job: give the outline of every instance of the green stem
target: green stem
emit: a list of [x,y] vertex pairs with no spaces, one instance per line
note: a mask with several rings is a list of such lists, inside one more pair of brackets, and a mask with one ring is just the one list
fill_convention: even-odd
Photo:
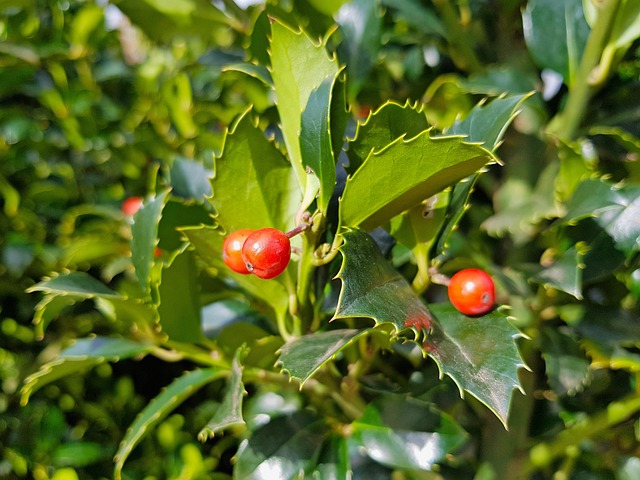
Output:
[[[601,85],[604,78],[608,77],[610,70],[606,72],[597,70],[600,61],[616,16],[620,0],[602,0],[599,13],[595,24],[590,34],[573,82],[569,89],[567,102],[563,110],[554,117],[549,124],[548,133],[561,139],[572,140],[575,136],[585,114],[589,101]],[[608,64],[609,70],[612,65]]]
[[412,288],[418,295],[422,295],[430,285],[431,281],[429,272],[428,247],[426,244],[418,244],[414,250],[418,271],[415,276],[412,283]]

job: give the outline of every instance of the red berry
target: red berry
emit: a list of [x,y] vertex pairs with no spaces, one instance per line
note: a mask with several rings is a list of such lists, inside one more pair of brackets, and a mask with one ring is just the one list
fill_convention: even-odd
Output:
[[487,313],[492,310],[495,300],[495,288],[493,280],[485,271],[479,269],[472,268],[459,271],[451,278],[448,288],[448,295],[451,302],[456,309],[462,313],[468,315],[482,315]]
[[242,229],[233,232],[226,237],[223,244],[223,259],[226,265],[234,271],[243,274],[249,274],[249,272],[242,257],[242,248],[246,239],[255,231],[250,229]]
[[143,205],[143,198],[135,196],[133,197],[129,197],[124,200],[121,206],[121,210],[125,215],[130,217],[134,215]]
[[252,233],[246,240],[242,249],[242,257],[246,265],[247,270],[259,277],[265,279],[271,279],[281,274],[286,268],[289,262],[291,254],[291,249],[289,237],[281,231],[273,228],[263,228]]

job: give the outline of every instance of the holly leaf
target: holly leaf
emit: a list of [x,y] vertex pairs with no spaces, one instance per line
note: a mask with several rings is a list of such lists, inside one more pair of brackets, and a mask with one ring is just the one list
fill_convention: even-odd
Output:
[[209,179],[213,176],[213,172],[209,170],[201,163],[191,159],[180,157],[175,157],[170,170],[171,184],[173,187],[173,194],[186,199],[192,199],[198,202],[202,202],[207,197],[211,195],[211,184]]
[[347,168],[348,173],[353,174],[362,164],[372,151],[381,149],[401,137],[412,138],[430,128],[425,114],[418,106],[413,106],[408,102],[403,105],[388,101],[366,119],[365,123],[359,123],[354,138],[349,140],[348,147],[349,166]]
[[226,136],[224,148],[222,154],[215,162],[215,175],[212,181],[213,196],[210,201],[217,213],[217,221],[229,232],[241,229],[254,229],[270,227],[285,231],[291,230],[295,223],[295,215],[301,200],[300,191],[293,171],[290,165],[273,142],[269,141],[258,127],[252,124],[249,112],[245,112]]
[[279,363],[282,365],[282,369],[298,380],[303,384],[308,379],[341,350],[351,344],[363,335],[368,334],[369,330],[342,329],[322,332],[318,332],[298,337],[285,343],[280,349]]
[[411,139],[399,138],[379,151],[374,150],[356,172],[347,179],[344,192],[339,207],[341,225],[361,228],[365,230],[370,230],[382,224],[391,218],[472,174],[488,163],[497,160],[490,151],[478,145],[466,143],[461,137],[431,137],[428,130]]
[[90,299],[98,297],[107,298],[122,298],[122,296],[105,285],[101,282],[85,272],[70,272],[53,276],[42,281],[28,288],[26,292],[30,293],[38,291],[43,292],[48,295],[65,296],[82,299]]
[[279,114],[282,132],[288,155],[296,173],[301,187],[306,184],[306,177],[299,139],[301,128],[301,114],[307,105],[312,92],[320,86],[325,79],[335,77],[339,69],[337,59],[329,57],[323,44],[316,45],[301,31],[295,32],[280,22],[272,20],[270,48],[271,73],[277,98],[276,106]]
[[138,415],[127,431],[114,458],[115,462],[114,479],[121,480],[122,469],[126,460],[132,451],[150,430],[159,423],[172,411],[188,398],[205,385],[227,374],[225,370],[211,368],[209,369],[198,369],[191,371],[176,379],[171,384],[152,400],[148,404]]
[[534,61],[541,69],[548,68],[562,75],[567,85],[571,85],[579,64],[590,30],[584,17],[583,4],[582,0],[533,0],[528,2],[522,14],[524,35],[528,50]]
[[361,230],[351,229],[341,234],[345,240],[340,248],[343,258],[342,266],[337,276],[343,282],[334,319],[354,317],[372,318],[377,325],[390,323],[394,328],[394,334],[411,329],[416,333],[429,331],[433,323],[433,319],[425,304],[413,291],[406,280],[382,255],[372,238]]
[[26,406],[31,395],[44,386],[68,375],[83,372],[101,363],[108,362],[114,362],[148,353],[153,350],[154,346],[122,338],[100,337],[79,339],[73,344],[61,351],[56,359],[43,365],[37,372],[27,377],[21,391],[21,403]]
[[157,286],[158,292],[158,305],[157,309],[162,330],[174,341],[189,343],[194,343],[203,339],[203,334],[201,326],[200,309],[201,310],[198,272],[192,251],[186,250],[174,257],[168,266],[163,265],[162,276],[161,280]]
[[531,278],[534,282],[549,286],[572,295],[578,300],[582,299],[582,273],[584,266],[582,260],[587,250],[584,244],[580,243],[573,246],[559,256],[551,265],[543,267],[534,275]]
[[433,12],[430,8],[417,2],[409,0],[382,0],[382,4],[386,7],[390,7],[397,10],[400,16],[408,23],[418,29],[422,32],[429,35],[436,35],[446,39],[448,37],[446,28],[438,15]]
[[315,89],[311,93],[301,118],[300,145],[301,155],[304,166],[312,170],[319,180],[318,208],[325,214],[336,183],[336,160],[342,148],[344,131],[346,126],[347,115],[344,106],[344,87],[338,79],[339,72],[333,77],[328,77]]
[[579,343],[566,332],[560,330],[544,329],[540,332],[541,345],[541,353],[545,363],[547,378],[553,391],[560,395],[573,395],[582,389],[588,380],[589,370],[589,361],[580,347]]
[[213,438],[215,434],[220,432],[229,427],[246,425],[242,413],[242,402],[245,392],[242,380],[242,367],[239,359],[242,349],[239,349],[236,353],[231,368],[231,375],[227,384],[222,402],[211,419],[198,435],[198,439],[203,442],[208,439]]
[[276,417],[256,430],[250,437],[242,442],[235,457],[234,477],[249,480],[271,480],[275,479],[290,480],[301,478],[306,473],[311,474],[316,464],[315,460],[326,436],[326,428],[323,422],[316,416],[308,412],[296,412],[290,415]]
[[465,391],[472,395],[494,412],[506,428],[509,405],[513,388],[521,389],[516,371],[524,365],[514,340],[520,335],[517,329],[511,325],[506,316],[496,311],[477,318],[472,318],[459,313],[452,305],[438,304],[431,304],[430,309],[436,320],[430,333],[425,340],[424,347],[427,353],[437,364],[441,373],[450,376],[458,386],[463,396]]
[[444,461],[447,455],[463,444],[467,438],[466,432],[452,418],[437,410],[430,404],[413,398],[391,395],[385,395],[369,404],[361,418],[351,424],[354,436],[372,459],[384,465],[394,468],[431,471],[434,465]]
[[351,465],[346,438],[341,435],[330,435],[323,444],[314,471],[318,480],[338,480],[350,478],[352,472]]

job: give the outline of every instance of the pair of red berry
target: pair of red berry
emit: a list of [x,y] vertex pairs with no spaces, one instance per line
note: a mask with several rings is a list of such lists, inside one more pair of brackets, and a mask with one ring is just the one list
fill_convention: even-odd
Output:
[[272,228],[264,228],[257,230],[244,229],[235,231],[227,236],[223,244],[223,259],[226,265],[234,271],[241,274],[253,274],[262,279],[271,279],[277,277],[286,269],[291,257],[291,248],[289,235],[279,230]]

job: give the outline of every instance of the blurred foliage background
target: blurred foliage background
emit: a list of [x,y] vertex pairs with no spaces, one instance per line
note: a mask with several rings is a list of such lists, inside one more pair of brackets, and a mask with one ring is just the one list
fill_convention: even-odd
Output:
[[[259,78],[269,72],[248,67],[247,60],[268,64],[266,33],[269,13],[304,27],[312,36],[325,37],[353,80],[347,94],[355,118],[391,99],[424,101],[431,124],[446,129],[485,95],[538,91],[527,103],[500,151],[507,167],[481,177],[472,208],[462,226],[459,250],[477,258],[493,258],[503,264],[537,264],[544,253],[558,254],[559,240],[546,219],[558,216],[555,194],[569,198],[579,180],[595,172],[614,181],[639,182],[640,50],[637,41],[620,44],[614,68],[571,130],[561,131],[570,120],[551,121],[567,102],[567,90],[576,80],[576,59],[564,57],[553,48],[558,25],[549,20],[549,32],[527,31],[527,20],[535,16],[534,2],[475,0],[464,2],[401,0],[275,0],[252,6],[239,6],[232,1],[76,0],[0,0],[0,208],[0,477],[45,479],[110,478],[113,456],[125,430],[142,406],[182,370],[180,363],[170,364],[152,358],[101,365],[86,376],[74,375],[46,387],[25,406],[20,406],[19,390],[24,378],[58,353],[67,340],[119,328],[82,301],[68,310],[62,300],[56,310],[62,313],[42,337],[32,323],[40,298],[24,291],[52,271],[83,270],[107,282],[132,274],[129,252],[130,220],[119,208],[126,197],[143,196],[159,181],[188,196],[185,169],[213,169],[213,153],[221,151],[224,129],[251,104],[267,127],[278,120],[272,92]],[[616,366],[595,347],[590,356],[600,358],[605,368],[588,371],[589,359],[564,327],[537,339],[544,345],[551,388],[540,388],[532,433],[561,429],[559,418],[580,418],[635,388],[640,364],[637,346],[624,351]],[[187,403],[142,442],[125,467],[126,478],[228,478],[234,446],[222,440],[212,444],[199,444],[192,433],[212,409],[206,402],[197,411]],[[635,246],[624,252],[603,246],[585,260],[593,263],[584,293],[593,308],[624,310],[629,338],[638,341],[638,299],[640,295],[640,264]],[[574,478],[638,478],[638,419],[603,437],[608,446],[592,452]],[[531,308],[542,294],[516,284],[511,301],[524,329],[531,325]],[[569,303],[549,320],[569,323],[576,315],[575,304]],[[575,241],[590,241],[595,226],[582,224],[571,232]],[[562,304],[568,288],[563,278],[545,278],[543,283],[562,287],[557,303]],[[575,44],[584,45],[583,27],[576,27]],[[553,142],[542,135],[546,127],[559,134]],[[558,2],[581,10],[581,2]]]

